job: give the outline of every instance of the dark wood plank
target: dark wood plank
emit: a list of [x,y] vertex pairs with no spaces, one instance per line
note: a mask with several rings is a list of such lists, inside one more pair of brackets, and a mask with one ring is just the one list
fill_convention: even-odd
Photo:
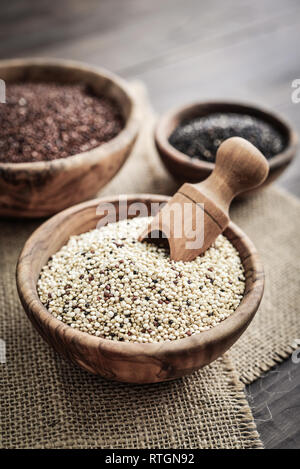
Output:
[[279,31],[277,29],[252,36],[244,41],[230,43],[226,46],[220,46],[190,57],[139,73],[135,75],[147,83],[152,100],[159,111],[163,111],[171,106],[178,105],[197,99],[217,98],[222,99],[231,98],[259,102],[270,107],[283,108],[283,103],[290,102],[291,81],[298,76],[295,64],[300,58],[300,51],[295,48],[291,51],[291,44],[295,43],[299,36],[299,23],[293,19],[294,23],[285,25],[284,29]]

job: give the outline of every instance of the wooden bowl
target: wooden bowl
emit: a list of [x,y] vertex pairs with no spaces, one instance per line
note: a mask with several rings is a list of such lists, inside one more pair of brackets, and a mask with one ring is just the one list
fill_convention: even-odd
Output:
[[121,79],[110,73],[101,69],[76,62],[56,59],[17,59],[0,61],[0,76],[6,83],[16,81],[54,81],[60,83],[74,83],[83,82],[90,86],[96,95],[104,95],[113,99],[118,103],[125,120],[125,125],[122,131],[110,141],[89,151],[65,158],[50,161],[19,163],[0,163],[0,215],[6,216],[29,217],[35,217],[48,216],[74,204],[90,198],[96,194],[101,188],[111,180],[121,167],[129,155],[138,133],[139,121],[137,106],[127,86]]
[[[41,270],[51,256],[65,244],[71,235],[79,234],[95,228],[100,217],[95,211],[100,202],[112,202],[115,206],[119,218],[119,199],[107,197],[86,202],[63,211],[44,223],[34,232],[26,243],[20,255],[17,268],[17,287],[22,304],[29,318],[40,334],[57,352],[91,372],[113,380],[135,383],[151,383],[175,379],[190,373],[208,364],[224,353],[239,337],[247,327],[256,313],[263,294],[264,280],[263,268],[253,244],[243,232],[232,222],[225,232],[226,236],[239,251],[246,274],[246,285],[244,297],[234,313],[214,328],[186,338],[164,343],[151,343],[145,344],[118,342],[100,338],[74,329],[53,317],[42,304],[38,296],[36,286]],[[152,201],[160,203],[168,200],[167,196],[145,195],[131,195],[121,203],[126,215],[129,204],[137,202],[144,202],[149,212]]]
[[155,130],[155,142],[157,149],[166,168],[175,178],[181,182],[199,182],[208,177],[214,168],[214,163],[198,160],[193,160],[187,155],[179,151],[169,143],[169,138],[174,129],[184,121],[217,112],[228,112],[246,114],[262,119],[275,127],[283,136],[286,142],[285,150],[268,160],[269,166],[269,175],[265,182],[258,188],[246,193],[250,193],[256,191],[269,184],[279,177],[295,156],[298,142],[298,137],[294,130],[280,117],[274,113],[258,107],[245,104],[230,102],[223,102],[202,102],[178,108],[163,115],[159,120]]

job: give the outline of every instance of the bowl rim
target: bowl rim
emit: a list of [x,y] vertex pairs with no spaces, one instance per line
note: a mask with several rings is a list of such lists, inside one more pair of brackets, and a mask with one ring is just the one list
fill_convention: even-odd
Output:
[[[246,293],[237,309],[227,318],[219,324],[208,330],[185,338],[167,342],[148,343],[120,342],[102,338],[74,329],[55,318],[43,305],[38,296],[31,270],[31,259],[34,254],[34,247],[38,248],[49,238],[49,234],[65,221],[71,217],[79,216],[81,212],[92,208],[96,209],[99,203],[108,202],[116,203],[120,200],[120,196],[109,196],[81,203],[65,210],[55,215],[49,219],[33,232],[23,247],[18,260],[16,271],[16,278],[18,293],[22,304],[29,318],[35,317],[47,327],[47,331],[51,330],[51,335],[60,335],[64,343],[71,342],[94,350],[101,349],[102,353],[113,353],[125,358],[140,356],[157,357],[168,354],[172,356],[190,350],[197,350],[209,343],[213,342],[217,343],[230,336],[237,330],[245,329],[251,321],[262,299],[264,287],[264,270],[254,245],[248,237],[238,226],[231,222],[227,229],[234,235],[232,239],[240,239],[246,252],[243,261],[251,262],[251,274],[254,286]],[[129,203],[146,199],[150,202],[165,202],[170,198],[164,195],[142,194],[133,194],[125,197]]]
[[[207,101],[197,101],[184,105],[175,107],[163,114],[158,120],[154,130],[154,137],[157,146],[167,153],[169,159],[173,160],[179,164],[183,164],[190,168],[195,170],[199,169],[211,171],[215,168],[215,163],[203,161],[198,159],[192,159],[184,153],[176,149],[169,141],[170,134],[181,120],[180,117],[183,114],[187,114],[201,107],[207,108],[207,114],[209,114],[209,108],[216,107],[228,107],[228,112],[236,112],[244,110],[249,114],[260,115],[263,120],[265,115],[268,121],[273,121],[277,126],[282,128],[287,137],[287,141],[285,149],[273,157],[267,160],[269,164],[270,170],[276,169],[289,162],[294,158],[299,139],[298,135],[286,119],[281,117],[278,113],[265,107],[251,102],[234,100],[209,100]],[[167,132],[171,121],[177,122],[175,126],[171,126],[171,132]],[[230,111],[231,107],[237,109]]]
[[90,150],[72,155],[62,158],[46,161],[24,162],[17,163],[7,162],[0,162],[0,170],[4,170],[18,172],[28,171],[39,172],[44,170],[67,169],[81,166],[81,164],[87,161],[91,164],[97,163],[110,153],[116,151],[130,143],[137,134],[139,126],[140,116],[140,111],[137,101],[125,80],[113,73],[99,66],[91,65],[81,61],[57,58],[45,57],[30,57],[26,58],[22,58],[6,59],[0,60],[0,79],[2,69],[12,67],[26,68],[27,67],[35,67],[40,68],[52,66],[56,68],[82,71],[103,77],[117,86],[129,100],[131,108],[130,113],[125,122],[125,125],[117,135],[109,141]]

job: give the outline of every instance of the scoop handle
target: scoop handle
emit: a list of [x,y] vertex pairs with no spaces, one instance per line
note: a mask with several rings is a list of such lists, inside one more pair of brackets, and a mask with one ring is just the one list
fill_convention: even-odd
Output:
[[266,159],[263,155],[255,146],[245,139],[238,137],[231,137],[223,142],[217,151],[215,168],[209,177],[204,181],[195,186],[217,203],[224,211],[228,212],[230,203],[235,196],[258,186],[264,182],[267,177],[269,170],[269,165]]

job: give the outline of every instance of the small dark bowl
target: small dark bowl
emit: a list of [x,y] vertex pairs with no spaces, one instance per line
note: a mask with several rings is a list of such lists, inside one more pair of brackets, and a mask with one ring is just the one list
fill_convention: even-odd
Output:
[[268,177],[262,186],[260,186],[257,190],[269,184],[279,177],[279,176],[290,163],[295,156],[298,142],[298,137],[294,130],[280,117],[274,113],[259,107],[231,102],[223,102],[202,102],[178,108],[163,115],[159,120],[155,130],[155,142],[157,149],[164,164],[168,171],[180,182],[199,182],[208,177],[214,168],[214,163],[197,160],[193,160],[187,155],[179,151],[169,143],[169,138],[175,128],[184,121],[198,117],[202,117],[213,113],[220,112],[224,113],[228,112],[233,113],[247,114],[261,119],[275,127],[282,135],[286,142],[286,146],[283,152],[280,153],[268,160],[270,169]]

